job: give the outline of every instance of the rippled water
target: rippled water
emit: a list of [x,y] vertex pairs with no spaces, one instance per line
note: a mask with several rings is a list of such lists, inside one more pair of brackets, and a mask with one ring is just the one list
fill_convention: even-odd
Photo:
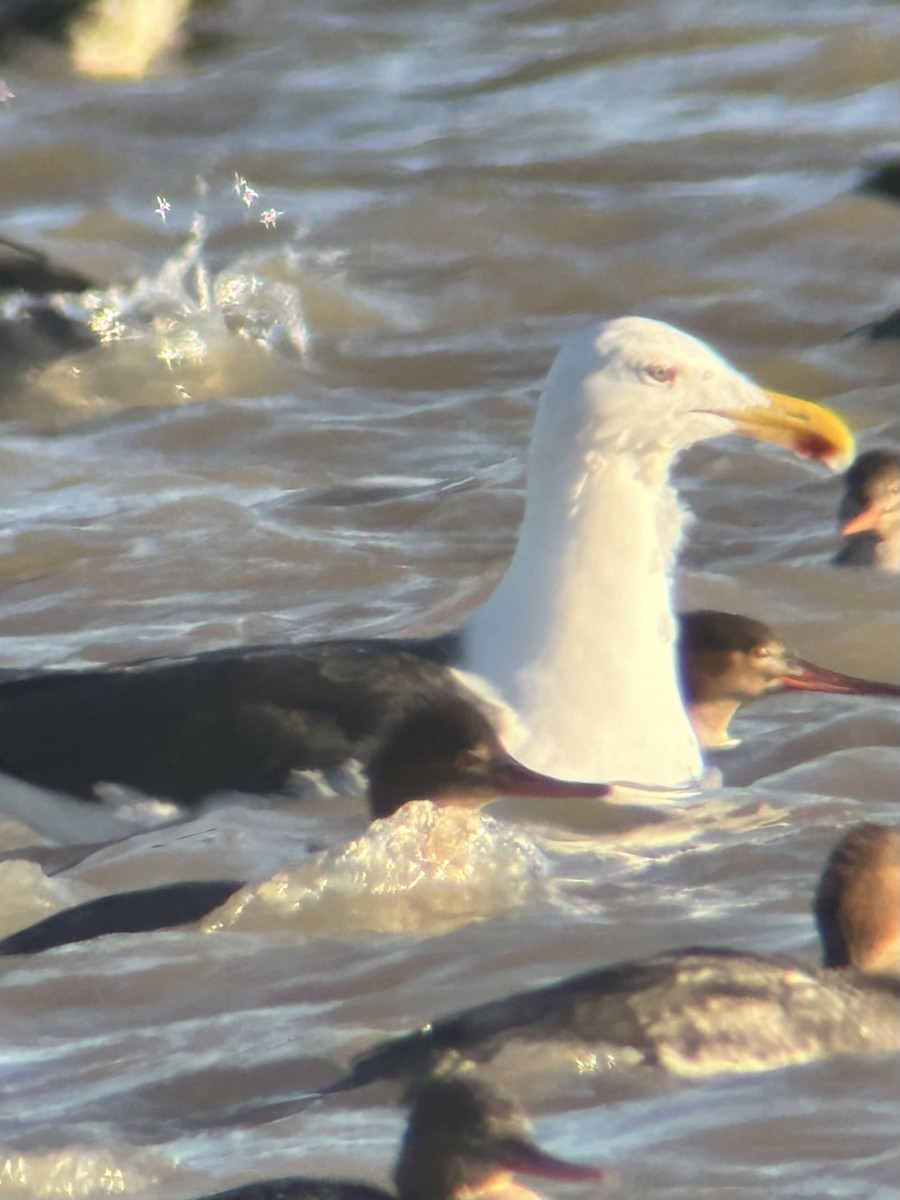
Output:
[[[707,339],[766,385],[830,402],[849,418],[863,447],[900,444],[896,399],[897,343],[846,335],[898,306],[900,208],[853,191],[864,161],[896,137],[896,12],[890,3],[530,3],[520,0],[408,5],[235,0],[218,10],[226,40],[134,84],[79,79],[60,46],[22,44],[0,66],[11,99],[0,105],[4,235],[38,245],[97,280],[92,292],[59,303],[95,323],[97,346],[57,358],[10,346],[0,387],[1,665],[103,661],[255,641],[446,627],[471,608],[503,566],[515,538],[533,396],[563,334],[592,318],[634,311],[670,320]],[[326,1103],[277,1122],[229,1129],[228,1109],[330,1080],[356,1049],[438,1013],[593,964],[699,942],[815,954],[808,895],[836,831],[861,818],[893,820],[900,760],[896,704],[804,695],[767,701],[736,722],[745,744],[721,764],[732,784],[648,827],[589,810],[493,809],[499,824],[468,817],[466,848],[491,878],[438,847],[419,873],[391,847],[419,845],[427,810],[339,850],[365,828],[359,799],[322,797],[278,807],[229,806],[113,846],[56,875],[18,858],[0,864],[4,930],[94,894],[171,879],[230,875],[260,882],[203,930],[111,938],[0,966],[0,1195],[190,1197],[253,1177],[325,1169],[383,1178],[403,1119],[387,1094]],[[895,1197],[896,1062],[872,1058],[622,1095],[602,1073],[550,1092],[517,1072],[542,1137],[557,1152],[611,1163],[610,1197]],[[856,674],[896,679],[900,666],[895,579],[830,569],[839,481],[775,451],[732,439],[696,448],[677,471],[695,513],[680,576],[683,602],[734,609],[772,622],[804,657]],[[3,846],[53,844],[99,841],[128,829],[114,812],[81,813],[11,782],[1,787]],[[21,318],[22,297],[7,298],[5,315]]]

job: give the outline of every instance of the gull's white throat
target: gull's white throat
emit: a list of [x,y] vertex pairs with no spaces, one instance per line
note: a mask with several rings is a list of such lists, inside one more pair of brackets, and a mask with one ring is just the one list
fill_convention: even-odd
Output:
[[600,324],[567,339],[551,368],[539,403],[528,461],[526,510],[514,559],[492,596],[463,626],[466,670],[482,678],[511,712],[499,731],[509,752],[530,768],[562,779],[625,780],[675,788],[696,779],[702,772],[701,754],[680,696],[676,674],[671,579],[685,515],[666,477],[675,455],[695,442],[729,432],[731,414],[769,407],[769,397],[699,340],[654,320],[631,317]]

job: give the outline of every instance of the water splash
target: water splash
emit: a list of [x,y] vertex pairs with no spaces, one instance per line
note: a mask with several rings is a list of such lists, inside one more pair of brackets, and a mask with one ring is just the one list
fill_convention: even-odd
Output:
[[340,848],[315,855],[296,868],[280,872],[266,882],[243,889],[207,921],[205,929],[271,930],[283,925],[312,932],[351,935],[361,930],[428,935],[506,912],[543,893],[546,863],[532,839],[480,814],[421,801],[406,805],[391,817],[373,822],[365,834]]

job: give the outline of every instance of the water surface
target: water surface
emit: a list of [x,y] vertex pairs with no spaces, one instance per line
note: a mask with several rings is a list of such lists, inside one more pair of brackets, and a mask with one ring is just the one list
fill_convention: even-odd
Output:
[[[896,137],[897,20],[891,3],[529,3],[524,0],[326,5],[316,0],[236,0],[220,10],[228,38],[204,54],[171,58],[143,82],[80,79],[60,46],[28,45],[0,65],[11,98],[0,109],[5,235],[38,245],[97,281],[90,294],[57,302],[98,330],[95,348],[36,363],[34,346],[8,362],[0,388],[0,653],[4,667],[110,661],[251,642],[445,628],[468,611],[502,569],[514,545],[534,395],[564,333],[596,317],[632,312],[664,318],[706,339],[765,385],[831,403],[849,418],[862,447],[900,444],[896,404],[897,344],[852,335],[898,306],[900,208],[854,191],[863,163]],[[223,1126],[229,1107],[329,1080],[360,1048],[439,1013],[591,965],[701,942],[816,955],[808,904],[815,877],[838,831],[859,819],[894,820],[900,755],[896,704],[802,695],[769,701],[739,718],[732,786],[629,832],[593,813],[536,811],[473,830],[475,856],[493,856],[503,888],[454,876],[413,886],[374,842],[355,858],[308,860],[363,834],[363,803],[350,795],[254,809],[233,803],[177,829],[145,833],[51,877],[19,859],[0,864],[4,930],[94,894],[171,879],[236,875],[261,883],[240,917],[203,929],[110,939],[0,966],[0,1196],[191,1197],[256,1177],[319,1169],[383,1179],[403,1121],[389,1094],[330,1102],[274,1123]],[[547,1094],[519,1078],[542,1137],[555,1152],[611,1163],[610,1197],[883,1198],[896,1195],[896,1062],[873,1058],[627,1094],[600,1071]],[[839,482],[821,469],[733,437],[694,449],[677,467],[684,496],[695,513],[678,579],[682,602],[734,609],[773,623],[804,657],[853,674],[898,678],[897,580],[830,569]],[[123,831],[115,812],[74,820],[12,783],[2,785],[4,846],[98,840]],[[6,316],[21,316],[22,297],[7,298]]]

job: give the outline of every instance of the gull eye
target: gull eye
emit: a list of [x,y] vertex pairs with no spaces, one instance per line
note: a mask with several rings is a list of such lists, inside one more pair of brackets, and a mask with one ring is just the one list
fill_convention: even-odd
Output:
[[772,651],[769,647],[762,645],[757,645],[750,652],[750,657],[759,660],[771,657]]
[[643,367],[643,375],[650,381],[661,384],[671,383],[675,379],[676,371],[674,367],[660,363],[653,363]]

